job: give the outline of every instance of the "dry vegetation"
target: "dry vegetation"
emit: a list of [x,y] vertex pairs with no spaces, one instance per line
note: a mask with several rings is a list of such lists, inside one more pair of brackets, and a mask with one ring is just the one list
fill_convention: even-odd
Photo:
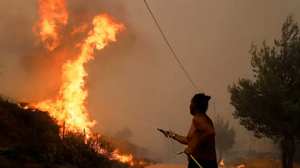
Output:
[[[59,127],[55,121],[45,112],[38,111],[34,114],[31,109],[23,109],[14,104],[0,98],[0,164],[2,168],[20,168],[24,167],[29,168],[45,168],[49,167],[54,168],[83,168],[87,167],[102,168],[127,168],[131,165],[108,159],[111,154],[112,153],[102,154],[97,153],[96,149],[90,147],[95,145],[95,140],[84,142],[83,134],[67,133],[64,139],[61,138],[59,134]],[[139,159],[134,159],[134,162],[139,162]],[[141,166],[135,166],[136,168]]]

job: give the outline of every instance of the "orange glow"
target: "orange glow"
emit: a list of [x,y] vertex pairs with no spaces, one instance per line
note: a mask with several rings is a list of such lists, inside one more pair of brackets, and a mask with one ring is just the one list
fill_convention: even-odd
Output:
[[220,163],[219,165],[224,166],[225,165],[224,162],[225,158],[223,158]]
[[114,19],[105,14],[101,14],[96,16],[93,21],[94,30],[90,30],[88,34],[89,35],[84,41],[84,42],[77,45],[81,47],[81,51],[79,55],[77,60],[73,61],[69,61],[63,65],[62,85],[58,94],[55,100],[48,100],[38,103],[36,107],[44,111],[48,111],[52,117],[58,120],[58,124],[61,125],[65,122],[66,128],[69,131],[83,131],[85,128],[86,135],[91,134],[91,129],[96,123],[96,121],[91,121],[89,120],[87,111],[85,107],[86,102],[85,101],[88,95],[88,91],[84,89],[85,81],[85,77],[88,77],[84,67],[84,64],[93,59],[94,49],[100,50],[104,48],[109,42],[116,42],[116,34],[120,32],[126,28],[123,24],[118,24],[114,23]]
[[30,108],[30,104],[29,101],[25,100],[27,99],[21,99],[23,100],[18,100],[18,104],[17,105],[22,108],[25,109],[29,109]]
[[[56,47],[60,45],[60,40],[62,37],[61,33],[57,32],[61,30],[61,26],[67,25],[68,21],[68,14],[66,10],[66,4],[65,0],[39,0],[39,8],[38,13],[40,16],[40,21],[37,21],[35,25],[33,26],[33,30],[37,36],[41,36],[41,38],[44,44],[45,48],[46,48],[51,51],[55,49]],[[37,26],[39,29],[39,34],[37,31]]]
[[243,163],[242,165],[237,166],[237,168],[244,168],[245,167]]
[[128,163],[132,166],[134,165],[133,160],[133,158],[131,154],[129,155],[119,155],[119,154],[118,147],[115,151],[114,150],[112,154],[113,158],[111,159],[118,160],[124,163]]
[[71,37],[72,37],[77,33],[82,32],[86,31],[85,30],[88,26],[88,24],[83,24],[83,25],[76,28],[74,25],[73,29],[74,29],[72,33],[71,32]]
[[146,163],[147,162],[143,162],[141,159],[139,162],[139,165],[145,165]]
[[[84,66],[88,61],[94,59],[94,49],[101,50],[111,42],[116,42],[116,35],[125,29],[124,24],[115,23],[115,19],[106,14],[101,14],[94,17],[92,24],[93,28],[88,32],[88,36],[80,43],[75,44],[75,48],[79,47],[79,53],[75,60],[69,60],[63,64],[62,71],[62,85],[57,95],[54,99],[50,99],[33,104],[20,103],[19,106],[25,109],[30,108],[37,108],[40,110],[49,112],[49,115],[57,120],[58,125],[62,126],[65,122],[65,127],[66,131],[75,132],[84,132],[86,137],[85,141],[90,140],[98,140],[99,136],[92,136],[92,129],[97,122],[95,120],[91,121],[89,118],[88,112],[85,106],[87,104],[86,99],[88,95],[88,92],[85,88],[86,78],[88,75]],[[62,32],[62,27],[68,24],[68,14],[66,10],[66,0],[38,0],[39,4],[38,14],[40,15],[40,20],[35,23],[33,30],[37,36],[41,36],[41,39],[46,49],[50,51],[54,50],[60,43],[63,37]],[[112,159],[133,165],[133,159],[132,155],[120,155],[117,148],[112,154]],[[88,28],[88,24],[86,23],[78,27],[73,27],[73,31],[69,32],[72,38],[76,33],[83,32]],[[98,153],[107,154],[107,150],[101,148],[101,143],[97,142],[92,146]]]

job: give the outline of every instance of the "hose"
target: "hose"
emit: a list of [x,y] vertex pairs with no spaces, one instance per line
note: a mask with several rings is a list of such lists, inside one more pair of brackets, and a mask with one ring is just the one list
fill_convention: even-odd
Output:
[[[167,137],[169,141],[171,147],[175,154],[179,155],[183,153],[184,153],[184,151],[178,152],[175,150],[172,144],[170,137],[167,135]],[[189,155],[193,160],[199,167],[199,168],[203,168],[196,160],[192,155],[192,154]]]

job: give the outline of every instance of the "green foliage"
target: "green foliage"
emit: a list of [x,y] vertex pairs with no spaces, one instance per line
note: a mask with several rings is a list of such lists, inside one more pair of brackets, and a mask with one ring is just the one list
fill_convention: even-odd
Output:
[[230,129],[229,122],[227,121],[225,122],[222,118],[218,117],[217,117],[216,121],[214,125],[214,126],[216,133],[216,148],[224,152],[228,151],[233,145],[235,143],[236,131],[232,126]]
[[280,142],[282,151],[282,166],[286,168],[293,168],[293,159],[295,152],[295,143],[300,140],[300,60],[300,37],[298,24],[293,20],[293,16],[290,15],[283,24],[281,40],[274,40],[274,47],[267,46],[265,41],[260,49],[255,45],[251,45],[251,49],[250,52],[252,56],[251,64],[253,68],[254,76],[254,80],[246,79],[239,79],[237,83],[228,87],[228,91],[231,93],[231,104],[235,107],[234,116],[245,127],[249,130],[254,132],[255,136],[259,138],[264,137],[271,138],[275,143]]
[[216,134],[216,148],[217,148],[219,152],[218,163],[220,163],[222,159],[222,153],[228,151],[233,145],[235,143],[236,131],[232,126],[230,129],[229,124],[229,123],[227,120],[226,122],[221,118],[218,115],[217,117],[214,126],[214,127]]
[[276,143],[281,139],[283,135],[299,136],[296,134],[300,127],[300,43],[300,38],[298,26],[293,20],[293,16],[291,14],[282,26],[282,40],[275,40],[273,47],[268,47],[265,41],[260,49],[256,46],[252,44],[250,52],[252,55],[251,63],[253,67],[254,77],[254,81],[247,79],[239,79],[237,83],[230,86],[228,90],[231,94],[231,103],[235,108],[234,117],[240,120],[240,124],[244,126],[249,130],[254,132],[256,137],[267,137],[273,139]]

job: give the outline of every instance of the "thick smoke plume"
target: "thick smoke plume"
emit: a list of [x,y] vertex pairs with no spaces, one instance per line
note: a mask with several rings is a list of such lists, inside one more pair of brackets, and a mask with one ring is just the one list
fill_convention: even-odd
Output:
[[[67,60],[71,60],[77,58],[79,50],[75,49],[75,45],[83,40],[92,26],[91,25],[93,17],[101,13],[106,13],[116,18],[116,22],[120,22],[126,25],[126,32],[118,36],[119,43],[109,44],[108,49],[95,53],[95,58],[100,59],[109,55],[115,55],[114,50],[128,50],[134,42],[133,31],[125,19],[126,12],[121,1],[97,1],[67,0],[67,9],[69,16],[67,25],[63,27],[61,31],[62,35],[61,44],[52,51],[48,51],[45,47],[39,36],[34,36],[33,27],[39,19],[38,10],[38,1],[29,1],[25,3],[17,0],[10,1],[6,0],[0,2],[1,7],[1,11],[6,13],[1,15],[1,22],[0,33],[1,41],[0,60],[3,65],[2,70],[4,74],[2,77],[3,86],[7,86],[6,82],[12,83],[9,88],[5,89],[7,94],[14,98],[25,98],[33,102],[55,97],[61,85],[62,66]],[[71,34],[75,29],[84,24],[88,25],[85,31],[74,34],[72,38]],[[13,5],[14,10],[6,10],[5,7]],[[5,71],[12,68],[7,65],[14,66],[14,72]],[[18,72],[16,76],[15,70]]]

